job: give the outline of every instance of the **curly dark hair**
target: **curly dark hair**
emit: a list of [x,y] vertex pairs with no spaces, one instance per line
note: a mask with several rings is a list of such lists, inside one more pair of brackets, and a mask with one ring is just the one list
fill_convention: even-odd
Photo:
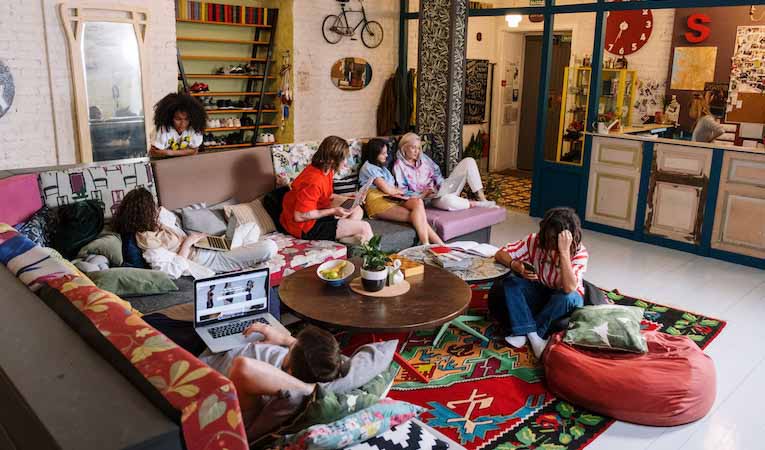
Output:
[[326,382],[332,381],[346,374],[348,369],[343,360],[338,343],[332,334],[315,326],[309,325],[296,335],[296,342],[290,351],[289,362],[290,373],[295,377],[307,383]]
[[374,165],[381,166],[385,165],[378,162],[378,157],[383,150],[389,146],[386,140],[378,138],[373,138],[368,141],[363,147],[362,154],[362,164],[367,161]]
[[202,103],[195,98],[185,93],[171,93],[162,98],[154,107],[154,125],[157,130],[163,129],[171,129],[174,127],[173,122],[173,118],[176,112],[184,112],[188,115],[189,123],[189,127],[195,131],[200,133],[204,132],[207,120],[207,113]]
[[558,234],[565,230],[569,230],[572,234],[571,255],[575,255],[582,239],[582,233],[580,220],[576,213],[572,208],[564,207],[558,207],[547,210],[540,224],[539,235],[540,245],[543,250],[550,251],[557,250],[558,242]]
[[148,231],[156,231],[159,227],[159,212],[153,196],[148,190],[143,187],[139,187],[128,192],[121,201],[117,210],[112,219],[112,227],[117,233],[124,234],[136,233]]
[[342,162],[348,157],[350,151],[348,143],[345,139],[337,136],[327,136],[321,143],[318,149],[312,158],[312,165],[315,167],[324,171],[331,170],[338,170],[341,166]]

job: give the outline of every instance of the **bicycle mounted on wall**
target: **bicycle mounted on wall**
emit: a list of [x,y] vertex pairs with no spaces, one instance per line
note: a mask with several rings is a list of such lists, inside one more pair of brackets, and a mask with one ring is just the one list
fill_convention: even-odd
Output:
[[[361,39],[363,44],[369,48],[376,48],[381,44],[384,36],[383,29],[379,22],[367,20],[363,0],[358,0],[361,6],[361,10],[346,10],[345,7],[349,0],[336,0],[340,3],[341,11],[341,15],[329,15],[324,18],[322,26],[322,32],[325,40],[331,44],[336,44],[344,37],[353,37],[357,29],[361,26]],[[362,17],[356,25],[351,27],[347,17],[347,13],[361,13]]]

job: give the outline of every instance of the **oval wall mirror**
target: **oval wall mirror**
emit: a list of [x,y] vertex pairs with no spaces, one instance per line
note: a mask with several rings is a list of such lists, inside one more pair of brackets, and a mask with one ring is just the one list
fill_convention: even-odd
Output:
[[343,58],[335,62],[331,69],[331,78],[334,85],[342,90],[360,90],[367,86],[371,81],[372,77],[372,70],[371,66],[365,59],[349,57]]

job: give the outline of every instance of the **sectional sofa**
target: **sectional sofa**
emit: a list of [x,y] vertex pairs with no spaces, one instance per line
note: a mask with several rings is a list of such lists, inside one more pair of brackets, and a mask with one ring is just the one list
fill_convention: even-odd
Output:
[[[126,362],[146,353],[145,344],[150,349],[169,345],[166,338],[140,319],[140,313],[117,297],[99,290],[65,261],[56,278],[41,276],[45,303],[7,270],[0,268],[0,304],[7,324],[0,331],[5,350],[0,355],[0,402],[8,407],[0,408],[0,448],[188,448],[188,417],[198,414],[197,407],[160,393],[148,373]],[[44,170],[18,178],[22,183],[0,183],[0,223],[29,215],[42,203],[51,207],[92,197],[104,201],[106,217],[110,217],[126,192],[141,185],[156,193],[160,204],[171,210],[194,203],[215,204],[231,198],[246,203],[275,189],[275,175],[281,168],[282,156],[312,148],[316,144],[295,144],[272,149],[254,148],[150,162],[146,159]],[[300,240],[278,233],[268,237],[278,242],[279,255],[270,262],[273,286],[277,286],[283,277],[302,268],[348,255],[346,247],[333,242]],[[456,226],[449,225],[451,213],[429,212],[429,218],[445,239],[476,237],[486,242],[490,226],[504,220],[504,209],[487,210],[484,219],[466,219],[454,214]],[[372,228],[389,238],[387,246],[393,251],[414,244],[414,230],[404,225],[375,221]],[[89,302],[102,298],[117,320],[110,329],[93,314],[105,311]],[[171,352],[175,361],[186,361],[190,369],[207,367],[194,357],[175,347],[162,350]],[[228,380],[218,375],[203,388],[209,393],[227,392]],[[133,332],[125,326],[136,328],[133,347],[118,345],[115,336]],[[151,360],[151,369],[160,374],[172,370],[159,358]],[[0,230],[0,244],[15,237],[15,232],[7,227]],[[346,183],[358,170],[358,164],[339,176]],[[225,406],[232,411],[230,419],[234,424],[239,405],[230,402]],[[352,142],[352,159],[360,155],[360,141]],[[176,303],[191,301],[189,293],[179,292]],[[13,257],[1,254],[2,264],[8,264]],[[34,276],[17,267],[12,272]],[[233,434],[242,435],[234,426]]]

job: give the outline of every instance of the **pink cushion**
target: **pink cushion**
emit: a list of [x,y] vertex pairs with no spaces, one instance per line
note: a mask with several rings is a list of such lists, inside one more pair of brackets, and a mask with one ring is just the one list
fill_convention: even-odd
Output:
[[0,179],[0,223],[7,223],[13,225],[26,221],[29,218],[42,207],[42,202],[37,178],[37,174],[26,174],[8,177],[10,178]]
[[472,208],[460,211],[446,211],[430,208],[426,210],[427,220],[442,239],[448,240],[503,222],[506,217],[506,210],[503,208]]
[[562,343],[562,332],[551,337],[543,357],[547,387],[556,395],[577,406],[623,421],[652,426],[674,426],[693,422],[703,417],[712,407],[716,394],[716,377],[714,363],[693,341],[684,336],[674,336],[659,332],[644,333],[648,346],[648,353],[638,354],[614,351],[591,350]]

